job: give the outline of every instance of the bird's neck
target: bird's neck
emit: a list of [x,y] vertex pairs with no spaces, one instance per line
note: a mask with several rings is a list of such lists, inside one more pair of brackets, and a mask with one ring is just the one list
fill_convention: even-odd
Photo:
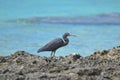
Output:
[[69,40],[66,35],[65,38],[63,35],[64,45],[63,46],[67,45],[69,42]]

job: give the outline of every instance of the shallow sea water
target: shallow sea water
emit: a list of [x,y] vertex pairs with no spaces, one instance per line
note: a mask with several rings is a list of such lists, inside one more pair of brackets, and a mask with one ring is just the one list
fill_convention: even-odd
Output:
[[69,43],[67,46],[61,48],[56,51],[56,56],[65,56],[69,54],[76,53],[77,53],[83,56],[87,56],[91,54],[96,51],[100,50],[109,49],[116,46],[120,45],[120,26],[118,25],[81,25],[63,24],[47,24],[43,23],[39,24],[29,24],[5,23],[0,23],[0,56],[3,56],[12,54],[17,51],[22,50],[26,51],[33,54],[43,56],[50,56],[50,52],[45,52],[37,53],[37,50],[41,47],[43,46],[50,41],[56,38],[61,37],[66,32],[77,35],[77,37],[69,37],[70,42]]

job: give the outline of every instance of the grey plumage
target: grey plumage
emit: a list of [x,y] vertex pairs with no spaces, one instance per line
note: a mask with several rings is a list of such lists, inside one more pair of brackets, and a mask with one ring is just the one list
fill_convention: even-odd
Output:
[[[67,33],[66,33],[63,35],[63,39],[59,38],[53,40],[48,43],[37,51],[39,53],[40,52],[47,51],[51,51],[51,56],[55,56],[55,53],[57,49],[66,45],[69,43],[69,39],[66,37],[71,36],[73,36],[71,34]],[[54,54],[53,55],[53,53],[54,53]]]

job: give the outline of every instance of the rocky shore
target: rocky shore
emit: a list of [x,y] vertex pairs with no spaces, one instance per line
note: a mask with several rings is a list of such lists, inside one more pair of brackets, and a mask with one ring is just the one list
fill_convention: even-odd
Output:
[[78,54],[72,54],[64,57],[60,56],[55,58],[46,57],[42,57],[35,55],[29,53],[24,51],[18,51],[13,54],[9,56],[1,56],[0,59],[0,80],[120,80],[120,46],[119,46],[112,49],[101,51],[95,52],[91,55],[86,57],[83,57]]

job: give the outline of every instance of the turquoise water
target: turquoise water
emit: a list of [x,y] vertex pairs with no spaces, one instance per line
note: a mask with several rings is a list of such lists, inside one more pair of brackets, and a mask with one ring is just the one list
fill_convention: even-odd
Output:
[[[57,57],[58,56],[62,55],[63,56],[67,55],[71,53],[78,53],[84,56],[92,54],[94,51],[112,48],[112,47],[120,45],[120,26],[118,25],[103,25],[99,26],[95,25],[79,25],[59,24],[26,24],[26,25],[14,23],[15,24],[9,23],[2,23],[1,21],[0,26],[0,55],[9,55],[19,50],[24,50],[31,53],[38,55],[45,56],[49,56],[49,52],[48,52],[37,54],[36,51],[45,44],[51,40],[55,38],[60,37],[66,32],[69,32],[78,36],[76,37],[69,37],[70,41],[69,45],[65,47],[59,49],[56,53]],[[98,14],[120,12],[120,0],[99,0],[101,1],[95,0],[87,0],[89,1],[83,0],[0,0],[0,21],[15,19],[23,18],[38,17],[56,17],[54,16],[61,17],[69,17],[88,16],[94,16]]]
[[3,23],[1,23],[0,26],[0,55],[9,55],[19,50],[23,50],[31,53],[34,54],[42,56],[47,56],[51,55],[49,53],[51,52],[42,52],[38,54],[37,51],[37,50],[48,42],[54,39],[55,38],[61,37],[65,32],[68,32],[77,35],[77,37],[69,37],[70,41],[69,45],[68,45],[57,50],[56,55],[59,56],[64,56],[73,53],[77,53],[83,55],[81,56],[86,56],[91,54],[96,51],[100,50],[109,49],[116,46],[120,45],[120,29],[119,25],[103,25],[99,26],[95,25],[78,25],[60,24],[29,24],[25,25],[21,24]]
[[86,0],[88,1],[84,0],[11,0],[13,1],[9,0],[0,0],[0,20],[12,19],[21,18],[26,18],[38,16],[40,17],[47,16],[66,16],[64,17],[69,16],[69,17],[80,16],[86,16],[86,15],[88,16],[100,14],[104,13],[119,12],[120,12],[120,0]]

